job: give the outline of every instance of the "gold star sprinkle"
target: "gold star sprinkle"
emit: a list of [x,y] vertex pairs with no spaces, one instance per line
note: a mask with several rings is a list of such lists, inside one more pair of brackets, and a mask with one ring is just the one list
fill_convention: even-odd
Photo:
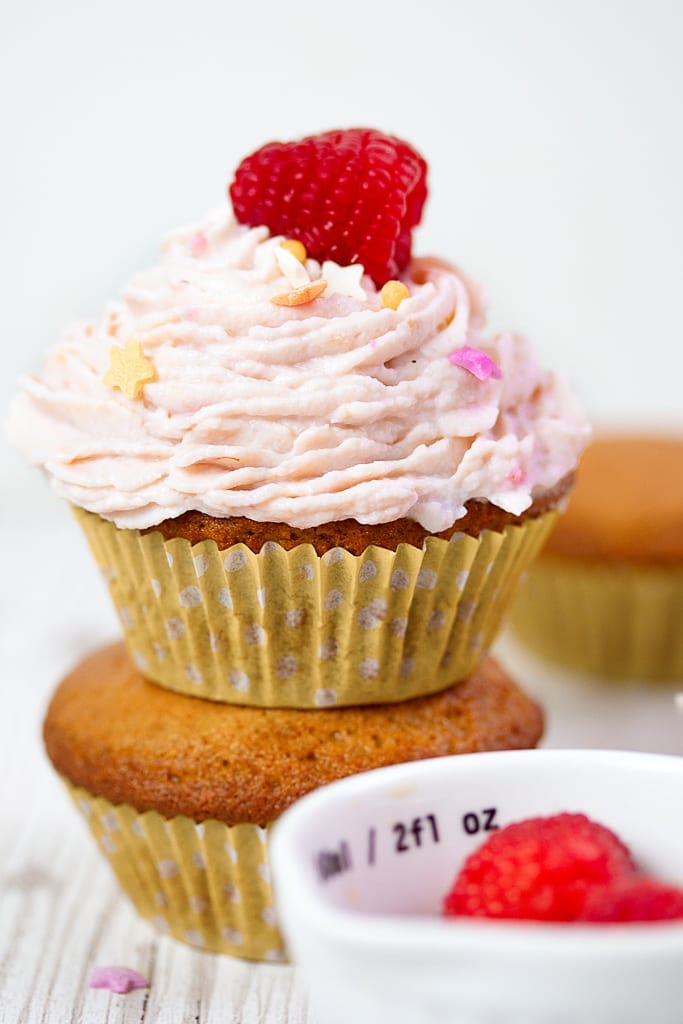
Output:
[[362,264],[356,264],[345,266],[340,266],[336,262],[327,260],[322,265],[322,276],[328,283],[327,295],[338,294],[365,301],[367,300],[367,296],[361,285],[361,280],[364,273],[364,268]]
[[144,354],[141,343],[137,341],[131,341],[123,347],[118,345],[112,345],[110,349],[110,365],[103,378],[103,382],[113,388],[119,388],[129,399],[140,399],[144,385],[156,379],[156,370],[153,363]]
[[396,310],[404,299],[408,298],[410,294],[406,285],[399,281],[395,280],[390,280],[385,283],[382,288],[380,294],[384,306]]

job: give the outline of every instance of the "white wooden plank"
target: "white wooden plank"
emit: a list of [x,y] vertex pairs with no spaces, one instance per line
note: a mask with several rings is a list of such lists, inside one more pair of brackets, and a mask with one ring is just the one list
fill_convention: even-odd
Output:
[[[68,513],[64,522],[43,528],[39,545],[35,533],[15,525],[3,572],[13,586],[0,590],[0,620],[3,663],[3,692],[0,707],[0,1024],[239,1024],[310,1024],[307,999],[294,968],[280,965],[257,965],[202,953],[163,937],[139,919],[117,885],[44,756],[40,735],[42,718],[51,690],[61,676],[88,650],[118,633],[105,589]],[[86,987],[92,967],[113,964],[134,967],[150,979],[150,988],[120,995]]]
[[[0,1021],[15,1024],[100,1024],[169,1024],[234,1022],[242,1024],[308,1023],[308,1001],[291,966],[251,964],[198,952],[157,934],[136,915],[114,883],[108,868],[78,823],[61,827],[55,818],[51,828],[42,831],[39,847],[35,842],[38,824],[32,819],[16,829],[16,843],[0,880]],[[150,988],[119,996],[86,987],[91,968],[111,964],[131,966],[150,978]]]

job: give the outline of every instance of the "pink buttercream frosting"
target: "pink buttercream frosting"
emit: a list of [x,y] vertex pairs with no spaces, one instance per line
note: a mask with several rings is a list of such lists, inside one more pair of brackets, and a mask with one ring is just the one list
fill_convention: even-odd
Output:
[[[307,527],[351,517],[368,524],[408,517],[435,533],[462,517],[468,499],[485,499],[516,515],[527,509],[538,491],[551,487],[574,468],[589,435],[584,413],[559,377],[540,368],[525,338],[511,333],[486,336],[480,292],[463,273],[438,260],[414,260],[403,279],[411,293],[396,310],[386,308],[367,276],[346,295],[329,287],[315,302],[293,307],[274,306],[270,298],[293,288],[276,253],[282,239],[237,224],[227,207],[164,240],[160,265],[135,277],[98,322],[75,325],[48,355],[40,376],[26,378],[10,412],[10,437],[32,462],[44,468],[57,492],[69,501],[128,528],[145,528],[189,510]],[[137,341],[157,372],[136,400],[103,382],[111,346]],[[464,345],[475,349],[501,370],[481,380],[449,357]],[[320,276],[320,266],[308,262],[309,273]]]

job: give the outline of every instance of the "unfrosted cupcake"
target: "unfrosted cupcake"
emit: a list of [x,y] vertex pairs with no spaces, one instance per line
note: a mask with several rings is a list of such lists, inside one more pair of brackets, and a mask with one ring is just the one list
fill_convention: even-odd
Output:
[[[352,774],[395,763],[459,753],[535,746],[543,729],[541,711],[492,660],[486,660],[472,678],[437,695],[395,705],[312,711],[236,707],[177,694],[147,682],[129,659],[122,644],[105,647],[84,660],[56,689],[43,726],[47,750],[119,881],[141,915],[176,938],[202,948],[252,959],[281,960],[284,954],[272,904],[267,845],[269,825],[297,799],[317,787]],[[329,836],[330,848],[320,854],[320,871],[344,870],[343,837]]]
[[11,418],[11,436],[75,509],[110,587],[132,657],[149,678],[177,690],[236,703],[309,707],[399,700],[438,690],[469,674],[490,646],[521,572],[541,546],[588,434],[583,414],[559,378],[540,369],[525,339],[512,334],[486,335],[480,292],[464,274],[441,261],[410,258],[410,232],[419,219],[426,192],[424,161],[405,143],[369,130],[352,130],[264,148],[241,164],[230,192],[239,221],[229,205],[165,241],[159,266],[135,278],[100,320],[74,328],[49,356],[39,377],[25,381]]
[[683,438],[625,434],[600,437],[591,444],[582,459],[575,488],[564,516],[559,520],[538,560],[531,568],[513,608],[512,625],[522,642],[544,657],[583,672],[610,678],[668,680],[683,678]]

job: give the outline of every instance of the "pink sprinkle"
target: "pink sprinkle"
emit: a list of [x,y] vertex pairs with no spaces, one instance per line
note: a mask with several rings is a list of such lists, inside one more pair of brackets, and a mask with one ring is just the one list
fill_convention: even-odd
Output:
[[190,251],[193,256],[198,257],[204,255],[208,248],[208,240],[203,231],[198,231],[191,239],[189,245]]
[[485,381],[491,378],[500,379],[502,375],[500,368],[488,355],[477,349],[464,345],[459,349],[452,352],[449,356],[449,362],[466,370],[476,377],[479,381]]
[[512,486],[521,484],[525,482],[527,475],[525,471],[520,467],[516,467],[509,471],[506,476],[506,479]]
[[374,348],[375,348],[377,344],[377,340],[375,339],[370,339],[368,343],[369,347]]
[[93,969],[88,984],[89,988],[107,989],[115,993],[123,994],[133,989],[149,987],[149,981],[143,976],[131,968],[115,967],[98,967]]

